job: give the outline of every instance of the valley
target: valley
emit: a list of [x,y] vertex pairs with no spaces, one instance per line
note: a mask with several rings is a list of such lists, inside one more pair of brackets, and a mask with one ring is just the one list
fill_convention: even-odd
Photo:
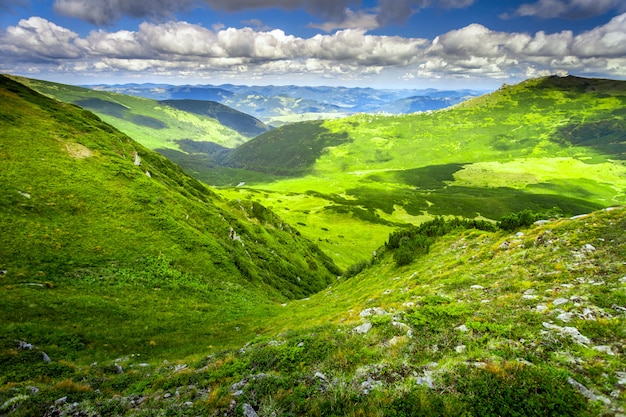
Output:
[[[295,91],[252,91],[234,86],[174,90],[163,86],[101,86],[91,89],[0,75],[1,234],[0,239],[0,415],[93,416],[101,415],[390,416],[620,416],[626,406],[626,237],[626,81],[551,76],[533,79],[480,96],[465,90],[438,109],[405,114],[374,114],[374,110],[419,95],[415,91],[371,101],[372,90],[343,91],[359,114],[325,117],[347,103],[331,96],[304,121],[269,127],[278,115],[249,112],[237,94],[277,97]],[[309,91],[289,99],[323,103],[325,91]],[[291,106],[296,120],[303,108]],[[155,97],[139,98],[148,88]]]

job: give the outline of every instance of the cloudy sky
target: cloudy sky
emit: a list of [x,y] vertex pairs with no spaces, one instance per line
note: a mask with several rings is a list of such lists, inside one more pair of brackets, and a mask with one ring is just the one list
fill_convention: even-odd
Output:
[[565,73],[583,76],[626,79],[626,0],[0,0],[0,72],[75,84],[142,82],[166,82],[174,84],[195,84],[202,83],[332,85],[385,87],[488,88],[546,74]]

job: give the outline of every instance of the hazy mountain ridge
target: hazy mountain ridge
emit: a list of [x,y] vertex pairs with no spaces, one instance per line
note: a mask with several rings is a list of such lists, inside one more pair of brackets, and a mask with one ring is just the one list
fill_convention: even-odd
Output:
[[353,88],[320,86],[316,87],[305,87],[292,85],[284,86],[244,86],[227,84],[216,86],[210,85],[176,86],[161,84],[127,84],[125,85],[93,85],[88,87],[105,91],[112,91],[156,99],[190,99],[213,100],[252,115],[270,124],[279,125],[286,123],[318,118],[338,117],[362,112],[399,114],[440,109],[484,93],[484,91],[470,90],[400,89]]

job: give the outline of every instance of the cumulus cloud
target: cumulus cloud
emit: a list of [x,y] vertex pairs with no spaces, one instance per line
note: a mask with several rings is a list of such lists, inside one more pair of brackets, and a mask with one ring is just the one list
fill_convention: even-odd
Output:
[[32,17],[0,32],[0,68],[6,68],[15,62],[26,63],[23,67],[59,72],[88,71],[93,74],[109,72],[136,73],[158,75],[178,75],[193,74],[198,77],[220,74],[245,74],[246,79],[281,74],[289,75],[308,74],[346,79],[403,71],[407,78],[476,77],[499,79],[565,71],[582,73],[626,76],[626,13],[592,30],[575,35],[571,31],[526,33],[511,33],[492,30],[480,24],[474,24],[445,33],[432,40],[394,36],[377,36],[369,34],[366,29],[344,29],[331,34],[320,34],[307,38],[290,35],[281,30],[259,30],[251,27],[237,28],[209,28],[184,22],[142,23],[136,31],[121,30],[117,31],[95,30],[84,37],[39,17]]
[[[626,3],[622,0],[540,0],[534,3],[523,4],[517,8],[514,14],[516,16],[531,16],[543,18],[553,18],[562,17],[572,19],[582,19],[597,16],[613,10],[621,12],[626,11]],[[509,17],[505,15],[502,17]]]
[[308,24],[309,27],[320,29],[326,32],[331,32],[340,29],[357,29],[372,30],[377,28],[380,26],[376,14],[364,11],[357,11],[355,12],[349,9],[345,9],[345,18],[341,21],[330,21],[320,24]]

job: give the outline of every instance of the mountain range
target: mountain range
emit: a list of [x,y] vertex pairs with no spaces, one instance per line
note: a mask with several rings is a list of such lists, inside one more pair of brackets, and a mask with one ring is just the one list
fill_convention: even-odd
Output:
[[[0,227],[0,322],[0,415],[120,415],[369,416],[618,416],[626,406],[626,267],[625,154],[626,82],[554,76],[534,79],[433,112],[405,115],[358,114],[346,118],[288,124],[251,138],[230,127],[203,101],[164,102],[15,77],[0,76]],[[168,152],[195,166],[185,170],[162,155]],[[245,117],[241,127],[259,123]]]
[[291,122],[341,117],[357,113],[376,113],[403,114],[441,109],[485,93],[479,90],[388,89],[332,87],[327,86],[307,87],[293,85],[279,86],[203,85],[186,85],[178,86],[163,84],[124,84],[120,85],[94,85],[84,86],[100,91],[108,91],[160,100],[178,99],[207,100],[217,102],[254,116],[273,126],[279,126]]

